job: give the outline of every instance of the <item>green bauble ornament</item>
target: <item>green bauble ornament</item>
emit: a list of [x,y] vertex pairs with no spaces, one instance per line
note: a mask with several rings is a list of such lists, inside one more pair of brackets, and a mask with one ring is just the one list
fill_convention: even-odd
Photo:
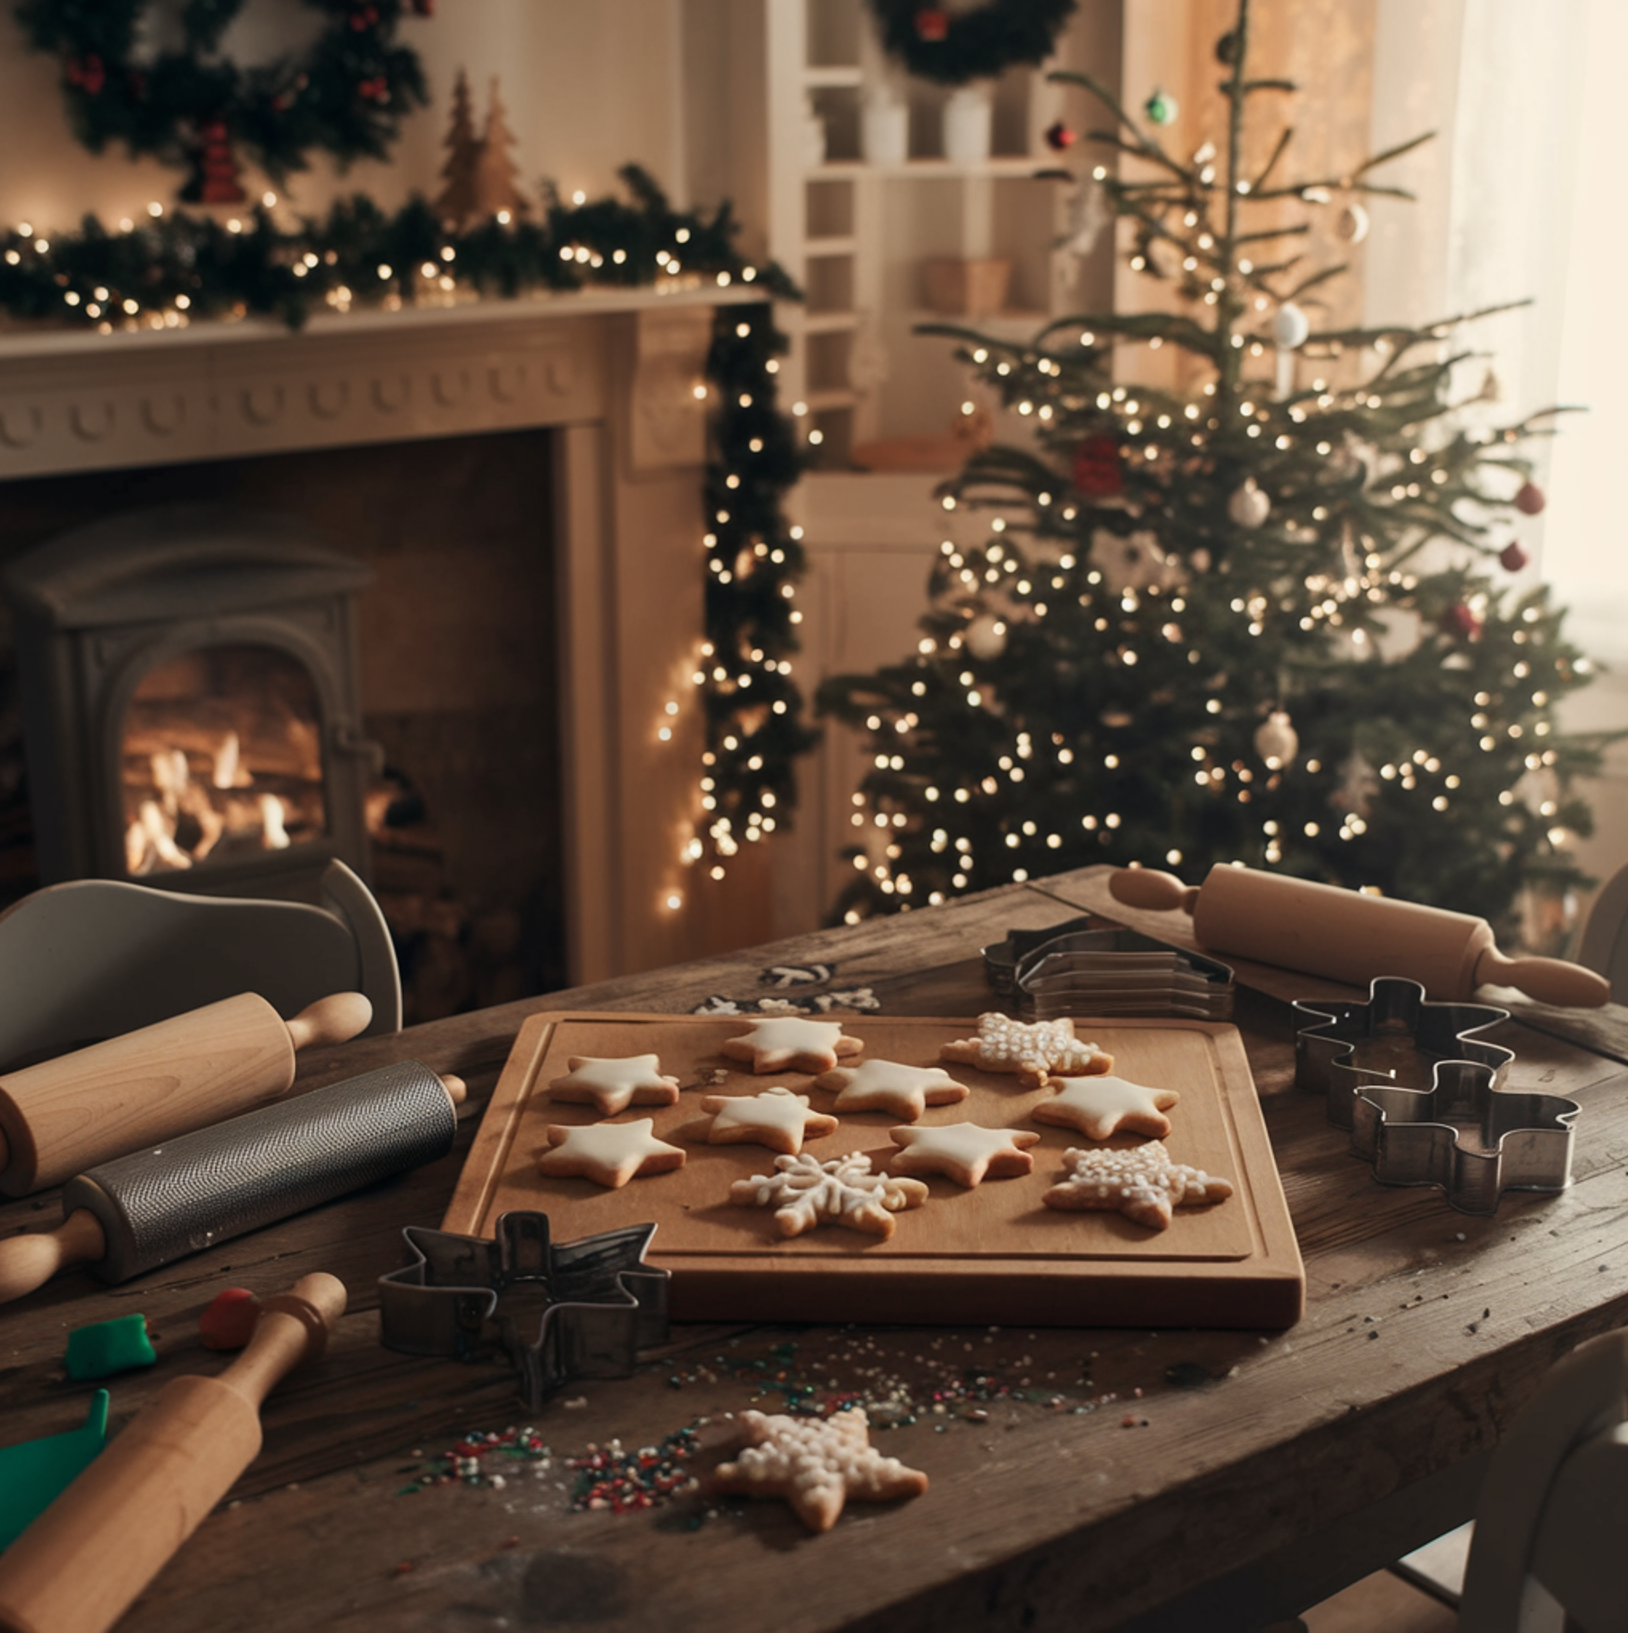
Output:
[[1152,93],[1144,104],[1144,111],[1149,120],[1156,125],[1169,125],[1175,121],[1179,113],[1179,104],[1173,96],[1159,88]]

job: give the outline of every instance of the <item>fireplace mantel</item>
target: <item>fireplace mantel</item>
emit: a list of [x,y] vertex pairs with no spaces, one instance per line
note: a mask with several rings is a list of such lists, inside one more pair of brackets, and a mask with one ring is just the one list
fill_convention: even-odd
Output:
[[[537,630],[539,649],[553,652],[561,702],[571,978],[588,981],[764,938],[749,878],[706,886],[679,858],[694,819],[702,724],[688,680],[703,633],[702,496],[707,409],[701,386],[715,307],[765,300],[767,292],[741,284],[664,290],[606,290],[317,316],[300,332],[257,320],[109,334],[44,330],[0,335],[0,483],[25,478],[532,428],[553,429],[558,625]],[[674,697],[684,701],[676,719],[664,711]]]

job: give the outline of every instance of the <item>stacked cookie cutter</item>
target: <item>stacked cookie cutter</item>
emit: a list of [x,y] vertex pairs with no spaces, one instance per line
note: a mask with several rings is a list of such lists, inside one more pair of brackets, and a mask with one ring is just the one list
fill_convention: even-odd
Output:
[[497,1218],[495,1240],[409,1226],[402,1233],[413,1263],[378,1278],[382,1345],[404,1353],[469,1360],[505,1350],[518,1371],[520,1396],[529,1410],[538,1411],[548,1397],[571,1380],[628,1377],[635,1370],[638,1351],[667,1341],[669,1272],[643,1263],[655,1226],[643,1223],[560,1245],[551,1244],[547,1214],[513,1210]]
[[1155,1015],[1225,1021],[1232,1013],[1234,991],[1233,970],[1213,958],[1173,947],[1129,929],[1096,927],[1090,918],[1080,918],[1038,931],[1011,930],[1004,941],[983,949],[986,974],[995,991],[1017,997],[1025,1018],[1043,1021],[1065,1017]]
[[1427,1001],[1420,983],[1396,977],[1374,978],[1367,1003],[1300,999],[1291,1007],[1310,1022],[1297,1027],[1295,1081],[1298,1087],[1326,1094],[1328,1121],[1351,1132],[1352,1149],[1372,1164],[1377,1179],[1390,1185],[1440,1185],[1451,1205],[1466,1213],[1492,1215],[1506,1189],[1558,1192],[1568,1186],[1578,1103],[1563,1096],[1502,1088],[1514,1052],[1475,1035],[1510,1018],[1509,1011],[1489,1005]]

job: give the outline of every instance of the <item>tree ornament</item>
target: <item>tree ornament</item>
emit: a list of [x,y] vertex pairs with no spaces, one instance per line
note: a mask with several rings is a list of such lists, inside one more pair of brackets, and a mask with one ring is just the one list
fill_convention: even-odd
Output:
[[197,154],[194,174],[179,194],[184,201],[208,204],[241,204],[247,197],[238,179],[239,169],[225,121],[215,119],[206,122],[200,129],[201,144]]
[[1156,125],[1165,126],[1173,123],[1179,115],[1179,105],[1176,99],[1161,88],[1157,88],[1148,98],[1144,104],[1144,112],[1149,120]]
[[1273,319],[1273,334],[1275,342],[1279,347],[1289,350],[1298,349],[1308,338],[1310,330],[1309,320],[1301,308],[1291,302],[1286,302],[1280,306]]
[[1227,508],[1229,517],[1237,526],[1253,530],[1263,525],[1270,514],[1271,504],[1270,498],[1251,476],[1246,478],[1242,485],[1234,491],[1228,501]]
[[1511,540],[1499,553],[1499,562],[1506,570],[1512,573],[1518,572],[1528,565],[1530,558],[1519,542]]
[[1272,710],[1261,726],[1257,728],[1253,738],[1254,747],[1267,767],[1274,770],[1287,767],[1293,763],[1299,753],[1299,739],[1287,710]]
[[434,201],[434,208],[443,221],[458,227],[473,218],[476,212],[475,174],[481,152],[481,143],[474,130],[469,86],[465,71],[460,66],[454,82],[450,120],[443,144],[448,156],[440,172],[444,185]]
[[1443,633],[1473,641],[1479,638],[1483,629],[1483,622],[1466,603],[1459,601],[1449,606],[1441,615],[1437,625]]
[[475,214],[483,219],[508,213],[511,218],[527,214],[529,206],[518,186],[518,170],[509,152],[516,141],[506,124],[506,109],[501,99],[497,76],[492,76],[488,114],[473,178]]
[[1239,40],[1236,31],[1229,31],[1221,36],[1216,43],[1214,55],[1217,61],[1224,66],[1231,67],[1235,66],[1238,59]]
[[1007,645],[1006,625],[990,613],[982,613],[971,620],[963,634],[964,644],[974,657],[988,662],[1001,656]]
[[992,0],[955,6],[921,5],[918,0],[868,0],[877,20],[883,48],[916,76],[943,85],[960,86],[977,79],[994,79],[1012,65],[1037,66],[1055,53],[1057,36],[1076,7],[1077,0]]
[[1546,495],[1538,485],[1528,479],[1514,496],[1513,502],[1516,508],[1527,515],[1536,515],[1542,512],[1546,504]]
[[1084,439],[1076,451],[1073,463],[1072,477],[1075,488],[1086,498],[1111,498],[1120,495],[1123,489],[1123,476],[1117,440],[1106,433],[1094,433]]
[[914,23],[917,35],[921,40],[934,43],[941,42],[947,37],[949,26],[949,14],[942,9],[935,7],[926,7],[915,12]]
[[1059,118],[1045,129],[1044,138],[1050,148],[1058,152],[1063,152],[1074,144],[1077,139],[1077,133]]
[[1343,241],[1353,244],[1361,243],[1366,237],[1370,228],[1370,217],[1365,207],[1359,202],[1352,200],[1343,205],[1335,221],[1334,231],[1336,236]]

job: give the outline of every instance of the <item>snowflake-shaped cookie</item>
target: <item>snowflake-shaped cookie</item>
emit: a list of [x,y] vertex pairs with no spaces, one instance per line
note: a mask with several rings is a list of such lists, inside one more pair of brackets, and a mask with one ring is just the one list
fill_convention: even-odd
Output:
[[1036,1087],[1052,1074],[1078,1076],[1111,1072],[1113,1057],[1094,1043],[1076,1038],[1071,1018],[1025,1024],[998,1012],[980,1015],[978,1038],[953,1041],[941,1046],[940,1059],[974,1065],[989,1071],[1018,1073]]
[[613,1116],[631,1105],[672,1105],[680,1099],[679,1079],[659,1074],[659,1057],[654,1053],[631,1057],[608,1058],[568,1056],[569,1074],[552,1080],[548,1089],[552,1098],[563,1103],[594,1104],[603,1116]]
[[797,1016],[782,1016],[752,1021],[750,1032],[723,1042],[723,1053],[731,1058],[750,1062],[755,1074],[784,1071],[824,1072],[835,1067],[839,1058],[859,1054],[864,1047],[861,1041],[844,1035],[838,1022],[813,1020]]
[[569,1127],[551,1124],[546,1131],[551,1148],[537,1155],[538,1171],[551,1176],[580,1176],[612,1189],[622,1187],[633,1177],[664,1172],[682,1167],[687,1159],[684,1150],[653,1137],[653,1119],[646,1118],[624,1123],[602,1123]]
[[1177,1091],[1147,1087],[1111,1074],[1086,1077],[1067,1076],[1050,1080],[1058,1089],[1053,1098],[1035,1105],[1031,1114],[1036,1122],[1071,1128],[1093,1140],[1105,1140],[1120,1132],[1130,1132],[1161,1138],[1170,1133],[1171,1121],[1162,1114],[1180,1099]]
[[1173,1207],[1219,1202],[1232,1195],[1232,1183],[1192,1167],[1172,1162],[1164,1143],[1154,1140],[1132,1150],[1095,1149],[1089,1152],[1071,1148],[1064,1153],[1065,1178],[1046,1192],[1042,1199],[1047,1206],[1066,1211],[1119,1211],[1138,1224],[1160,1230],[1170,1227]]
[[872,1059],[852,1068],[839,1067],[816,1076],[812,1087],[837,1093],[834,1112],[882,1111],[907,1121],[917,1121],[927,1105],[953,1104],[966,1098],[970,1091],[939,1067],[915,1067],[889,1061]]
[[809,1153],[777,1156],[774,1176],[755,1175],[731,1184],[730,1201],[739,1205],[774,1206],[776,1222],[783,1237],[797,1236],[827,1221],[887,1238],[894,1232],[894,1212],[919,1206],[928,1198],[928,1187],[919,1180],[872,1172],[868,1155],[853,1153],[823,1162]]
[[822,1420],[744,1410],[739,1418],[751,1443],[733,1460],[717,1467],[711,1485],[718,1493],[783,1498],[812,1531],[830,1530],[849,1498],[881,1501],[920,1495],[928,1488],[927,1474],[910,1468],[869,1446],[866,1413],[855,1407]]
[[890,1130],[890,1138],[902,1149],[889,1165],[894,1172],[910,1174],[940,1173],[969,1188],[978,1185],[984,1177],[1003,1178],[1031,1173],[1034,1161],[1026,1148],[1038,1143],[1041,1135],[1033,1132],[989,1128],[967,1122],[921,1128],[901,1127]]
[[839,1125],[836,1117],[809,1110],[809,1098],[777,1085],[750,1096],[711,1095],[701,1101],[703,1110],[715,1114],[707,1135],[709,1143],[756,1143],[778,1152],[794,1155],[800,1152],[805,1138],[817,1139],[835,1132]]

